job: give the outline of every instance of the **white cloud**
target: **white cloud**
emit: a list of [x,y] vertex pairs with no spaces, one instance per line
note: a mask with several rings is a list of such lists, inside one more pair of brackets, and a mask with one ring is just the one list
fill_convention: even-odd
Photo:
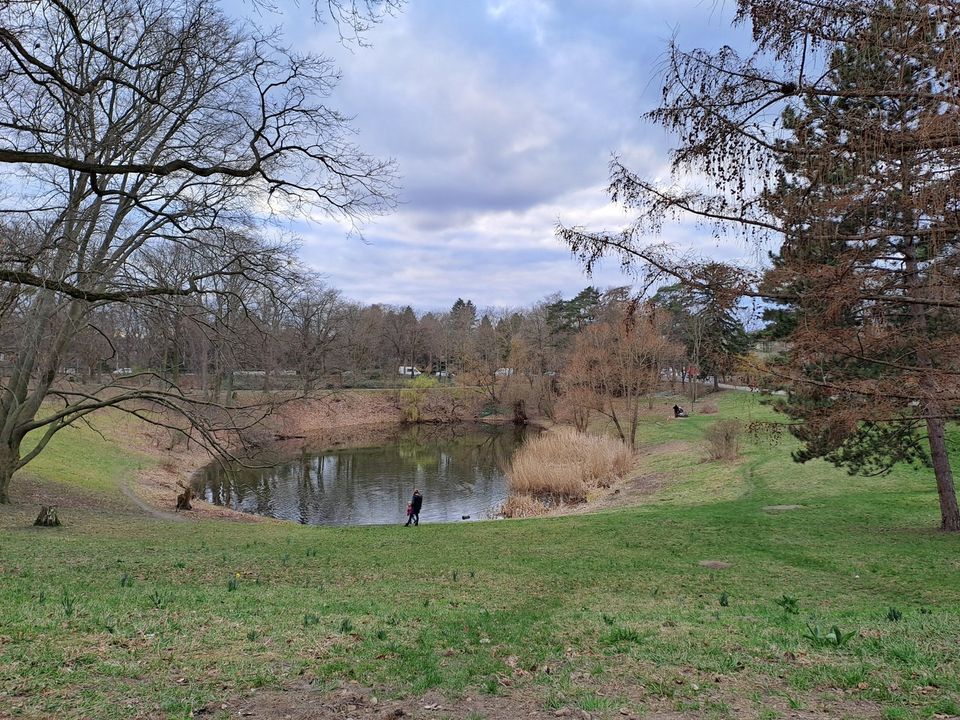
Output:
[[546,26],[553,14],[553,5],[545,0],[488,0],[486,4],[487,12],[492,19],[506,23],[509,27],[529,34],[534,40],[537,45],[543,45],[546,38]]
[[[332,103],[356,116],[360,145],[375,154],[396,157],[403,178],[400,208],[366,227],[367,244],[343,238],[345,228],[324,218],[302,230],[305,257],[351,298],[444,309],[458,296],[470,297],[479,305],[525,305],[559,289],[569,296],[591,282],[605,287],[625,282],[614,262],[601,268],[593,280],[588,279],[553,234],[557,221],[597,229],[619,229],[631,219],[604,195],[611,152],[646,177],[669,177],[665,133],[640,122],[641,112],[657,100],[652,68],[671,20],[662,8],[571,0],[555,5],[544,0],[493,0],[450,4],[420,0],[399,17],[378,28],[373,47],[342,55],[344,81]],[[665,228],[665,237],[697,252],[737,257],[746,251],[734,242],[718,244],[705,230],[687,224]]]

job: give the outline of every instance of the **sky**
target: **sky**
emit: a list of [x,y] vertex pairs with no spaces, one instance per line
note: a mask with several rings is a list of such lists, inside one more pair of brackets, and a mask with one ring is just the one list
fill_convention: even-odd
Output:
[[[670,136],[640,116],[657,105],[660,91],[660,71],[669,39],[675,34],[682,46],[712,48],[743,42],[745,30],[731,28],[734,0],[409,0],[402,13],[374,28],[366,39],[371,47],[343,47],[333,27],[311,24],[302,4],[281,14],[261,16],[259,22],[280,24],[292,45],[334,57],[343,74],[330,104],[354,118],[358,145],[370,154],[395,160],[400,178],[397,210],[364,224],[361,238],[348,235],[346,226],[325,218],[296,222],[292,228],[302,241],[301,258],[349,299],[443,311],[460,296],[482,307],[521,307],[557,292],[568,298],[590,283],[604,288],[629,282],[612,262],[589,278],[553,232],[557,223],[616,231],[631,219],[605,195],[610,160],[615,154],[644,177],[667,177]],[[716,240],[710,230],[688,225],[664,228],[662,239],[699,254],[731,259],[751,253],[737,239]]]

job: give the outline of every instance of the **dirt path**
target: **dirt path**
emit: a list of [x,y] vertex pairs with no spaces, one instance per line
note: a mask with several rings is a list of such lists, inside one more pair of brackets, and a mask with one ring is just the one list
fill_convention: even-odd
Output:
[[125,483],[121,483],[120,488],[122,494],[144,513],[155,519],[166,520],[178,522],[184,522],[188,519],[183,514],[164,511],[159,509],[140,498],[134,490]]

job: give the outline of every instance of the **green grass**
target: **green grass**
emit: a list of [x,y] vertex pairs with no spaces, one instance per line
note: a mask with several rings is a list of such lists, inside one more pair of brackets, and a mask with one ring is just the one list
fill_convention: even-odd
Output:
[[[421,527],[311,528],[279,523],[165,522],[136,516],[63,508],[67,527],[53,531],[29,528],[27,508],[0,509],[0,693],[0,705],[16,717],[182,717],[209,706],[211,717],[228,717],[218,707],[254,688],[279,688],[306,681],[324,689],[349,679],[397,695],[534,692],[545,709],[568,707],[614,716],[620,707],[685,710],[706,717],[738,717],[738,702],[769,719],[842,698],[836,716],[858,714],[852,703],[870,703],[892,719],[956,714],[960,699],[960,539],[936,532],[937,506],[931,473],[907,468],[883,479],[853,478],[820,462],[797,466],[789,460],[790,443],[747,442],[741,462],[731,465],[702,462],[701,432],[720,416],[762,419],[770,413],[747,394],[725,394],[719,401],[721,414],[644,423],[640,444],[688,443],[644,456],[645,468],[676,476],[644,506],[593,515]],[[90,456],[91,466],[72,475],[78,485],[114,481],[125,459],[122,450],[84,449],[94,436],[77,435],[75,453]],[[841,648],[810,642],[808,623],[857,633]],[[766,505],[797,503],[805,509],[777,514],[761,510]],[[726,571],[698,566],[706,558],[733,563]],[[797,615],[777,604],[786,595],[796,599]],[[899,622],[887,619],[891,606],[903,613]],[[50,478],[64,474],[50,465]]]
[[[133,452],[110,441],[89,426],[82,424],[59,431],[36,458],[28,464],[26,471],[37,477],[71,487],[99,493],[115,490],[118,485],[140,469],[152,465],[155,461],[139,452]],[[119,422],[129,424],[125,415],[115,411],[101,412],[96,419],[96,428],[112,431]],[[25,438],[22,450],[23,455],[32,450],[43,431],[34,431]]]

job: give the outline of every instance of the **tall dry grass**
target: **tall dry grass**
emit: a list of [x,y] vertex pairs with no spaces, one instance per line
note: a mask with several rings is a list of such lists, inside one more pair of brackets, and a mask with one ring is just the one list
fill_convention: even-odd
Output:
[[529,495],[517,494],[511,494],[499,510],[500,514],[509,518],[525,518],[541,516],[549,512],[550,508],[547,504]]
[[511,494],[554,503],[565,502],[583,502],[589,489],[608,486],[628,473],[633,463],[633,453],[620,441],[609,437],[590,435],[567,427],[553,432],[545,433],[525,443],[515,455],[508,475]]

